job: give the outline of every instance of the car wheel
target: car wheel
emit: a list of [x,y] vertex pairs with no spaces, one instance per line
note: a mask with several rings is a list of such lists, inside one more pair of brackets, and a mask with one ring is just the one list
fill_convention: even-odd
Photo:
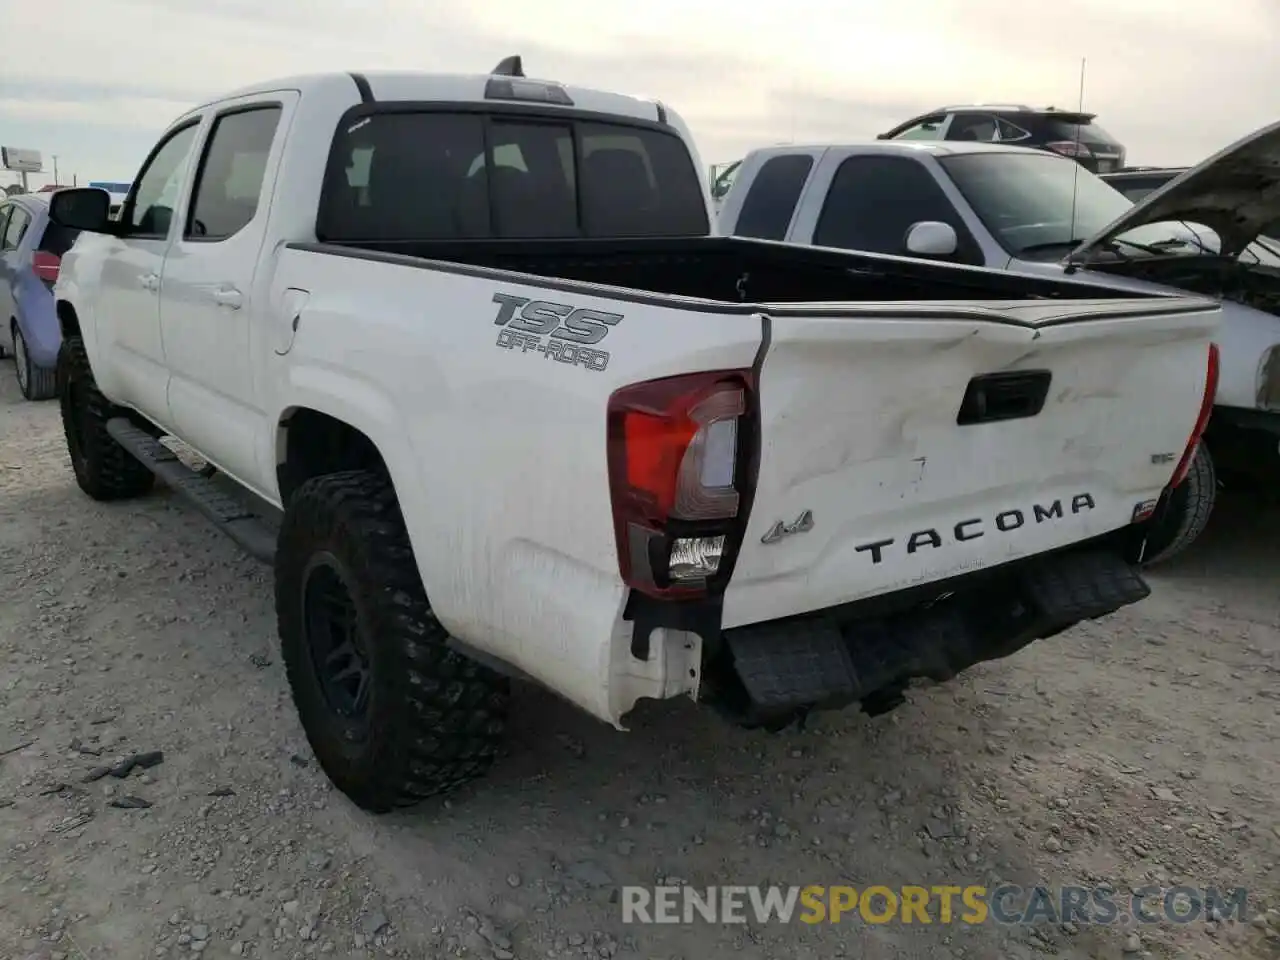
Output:
[[301,722],[317,761],[334,784],[362,809],[382,813],[451,790],[485,773],[498,754],[504,737],[510,681],[447,646],[448,633],[431,612],[391,483],[375,472],[347,471],[314,478],[302,485],[290,499],[280,529],[275,564],[275,600],[283,661]]
[[16,373],[20,390],[24,398],[30,401],[47,400],[57,395],[56,369],[44,368],[35,364],[28,352],[22,332],[16,321],[11,322],[11,327]]
[[1172,492],[1167,510],[1154,527],[1148,532],[1145,565],[1149,566],[1161,563],[1185,551],[1204,532],[1216,500],[1217,480],[1215,466],[1207,446],[1202,441],[1198,446],[1185,480]]
[[83,342],[76,336],[63,341],[59,352],[56,376],[61,416],[69,454],[78,485],[86,494],[99,501],[121,500],[142,495],[152,488],[156,477],[148,468],[129,454],[107,431],[107,421],[122,414],[98,390]]

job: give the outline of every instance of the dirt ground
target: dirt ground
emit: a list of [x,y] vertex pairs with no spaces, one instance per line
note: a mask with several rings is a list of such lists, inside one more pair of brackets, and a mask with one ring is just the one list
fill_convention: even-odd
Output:
[[[313,957],[637,958],[641,960],[971,958],[1280,957],[1280,900],[1280,512],[1227,491],[1206,538],[1186,558],[1152,575],[1153,597],[1103,622],[1076,629],[942,686],[913,692],[909,705],[874,721],[854,712],[817,716],[805,730],[774,735],[737,730],[689,704],[654,704],[618,734],[534,688],[518,691],[510,752],[487,780],[450,799],[384,818],[366,816],[331,789],[311,758],[288,696],[277,649],[268,574],[163,489],[138,502],[99,506],[77,491],[66,458],[56,403],[24,404],[7,361],[0,380],[0,958]],[[1132,926],[907,924],[623,925],[617,892],[620,884],[994,884],[1248,887],[1248,918]],[[157,750],[163,761],[119,779],[99,768]]]

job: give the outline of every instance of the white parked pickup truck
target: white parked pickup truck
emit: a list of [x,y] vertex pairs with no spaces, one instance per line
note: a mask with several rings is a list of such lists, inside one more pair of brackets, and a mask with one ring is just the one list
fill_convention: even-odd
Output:
[[1148,563],[1179,554],[1204,530],[1214,502],[1218,472],[1264,477],[1272,486],[1280,476],[1280,245],[1260,235],[1280,220],[1280,123],[1242,139],[1135,204],[1070,158],[1007,144],[897,141],[769,147],[752,151],[737,168],[717,219],[722,234],[916,257],[1041,275],[1089,275],[1120,290],[1175,293],[1175,289],[1222,298],[1221,373],[1213,416],[1185,479],[1167,500],[1148,537]]
[[[1217,304],[1200,298],[1110,292],[1086,283],[713,236],[703,168],[679,115],[657,102],[529,79],[512,57],[490,75],[338,74],[268,82],[196,108],[173,123],[149,155],[116,222],[101,191],[56,193],[52,216],[85,232],[63,260],[55,295],[64,338],[57,374],[67,443],[78,485],[99,501],[141,496],[159,475],[255,555],[273,561],[280,642],[297,709],[316,755],[333,782],[359,805],[379,812],[447,789],[483,772],[500,749],[511,676],[532,678],[616,727],[640,698],[690,697],[719,706],[746,724],[774,727],[817,707],[857,703],[873,714],[897,705],[912,678],[939,679],[1147,596],[1138,563],[1150,512],[1193,448],[1212,385]],[[170,450],[173,436],[217,468],[206,478]]]

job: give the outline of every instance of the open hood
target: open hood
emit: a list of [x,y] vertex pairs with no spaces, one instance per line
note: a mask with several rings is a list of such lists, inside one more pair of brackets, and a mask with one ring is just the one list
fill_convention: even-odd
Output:
[[1145,197],[1102,231],[1076,248],[1065,261],[1083,265],[1099,249],[1106,246],[1119,235],[1141,226],[1168,221],[1183,221],[1202,224],[1216,232],[1221,240],[1223,256],[1236,257],[1266,229],[1280,220],[1280,121],[1262,128],[1232,144]]

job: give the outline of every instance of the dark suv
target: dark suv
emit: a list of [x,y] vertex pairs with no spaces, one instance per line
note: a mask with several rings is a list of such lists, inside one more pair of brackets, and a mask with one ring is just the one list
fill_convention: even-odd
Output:
[[883,140],[945,140],[1011,143],[1022,146],[1052,151],[1075,159],[1089,171],[1106,174],[1124,167],[1126,148],[1093,121],[1097,115],[1049,108],[1038,109],[1023,105],[979,104],[946,106],[916,117],[877,137]]

